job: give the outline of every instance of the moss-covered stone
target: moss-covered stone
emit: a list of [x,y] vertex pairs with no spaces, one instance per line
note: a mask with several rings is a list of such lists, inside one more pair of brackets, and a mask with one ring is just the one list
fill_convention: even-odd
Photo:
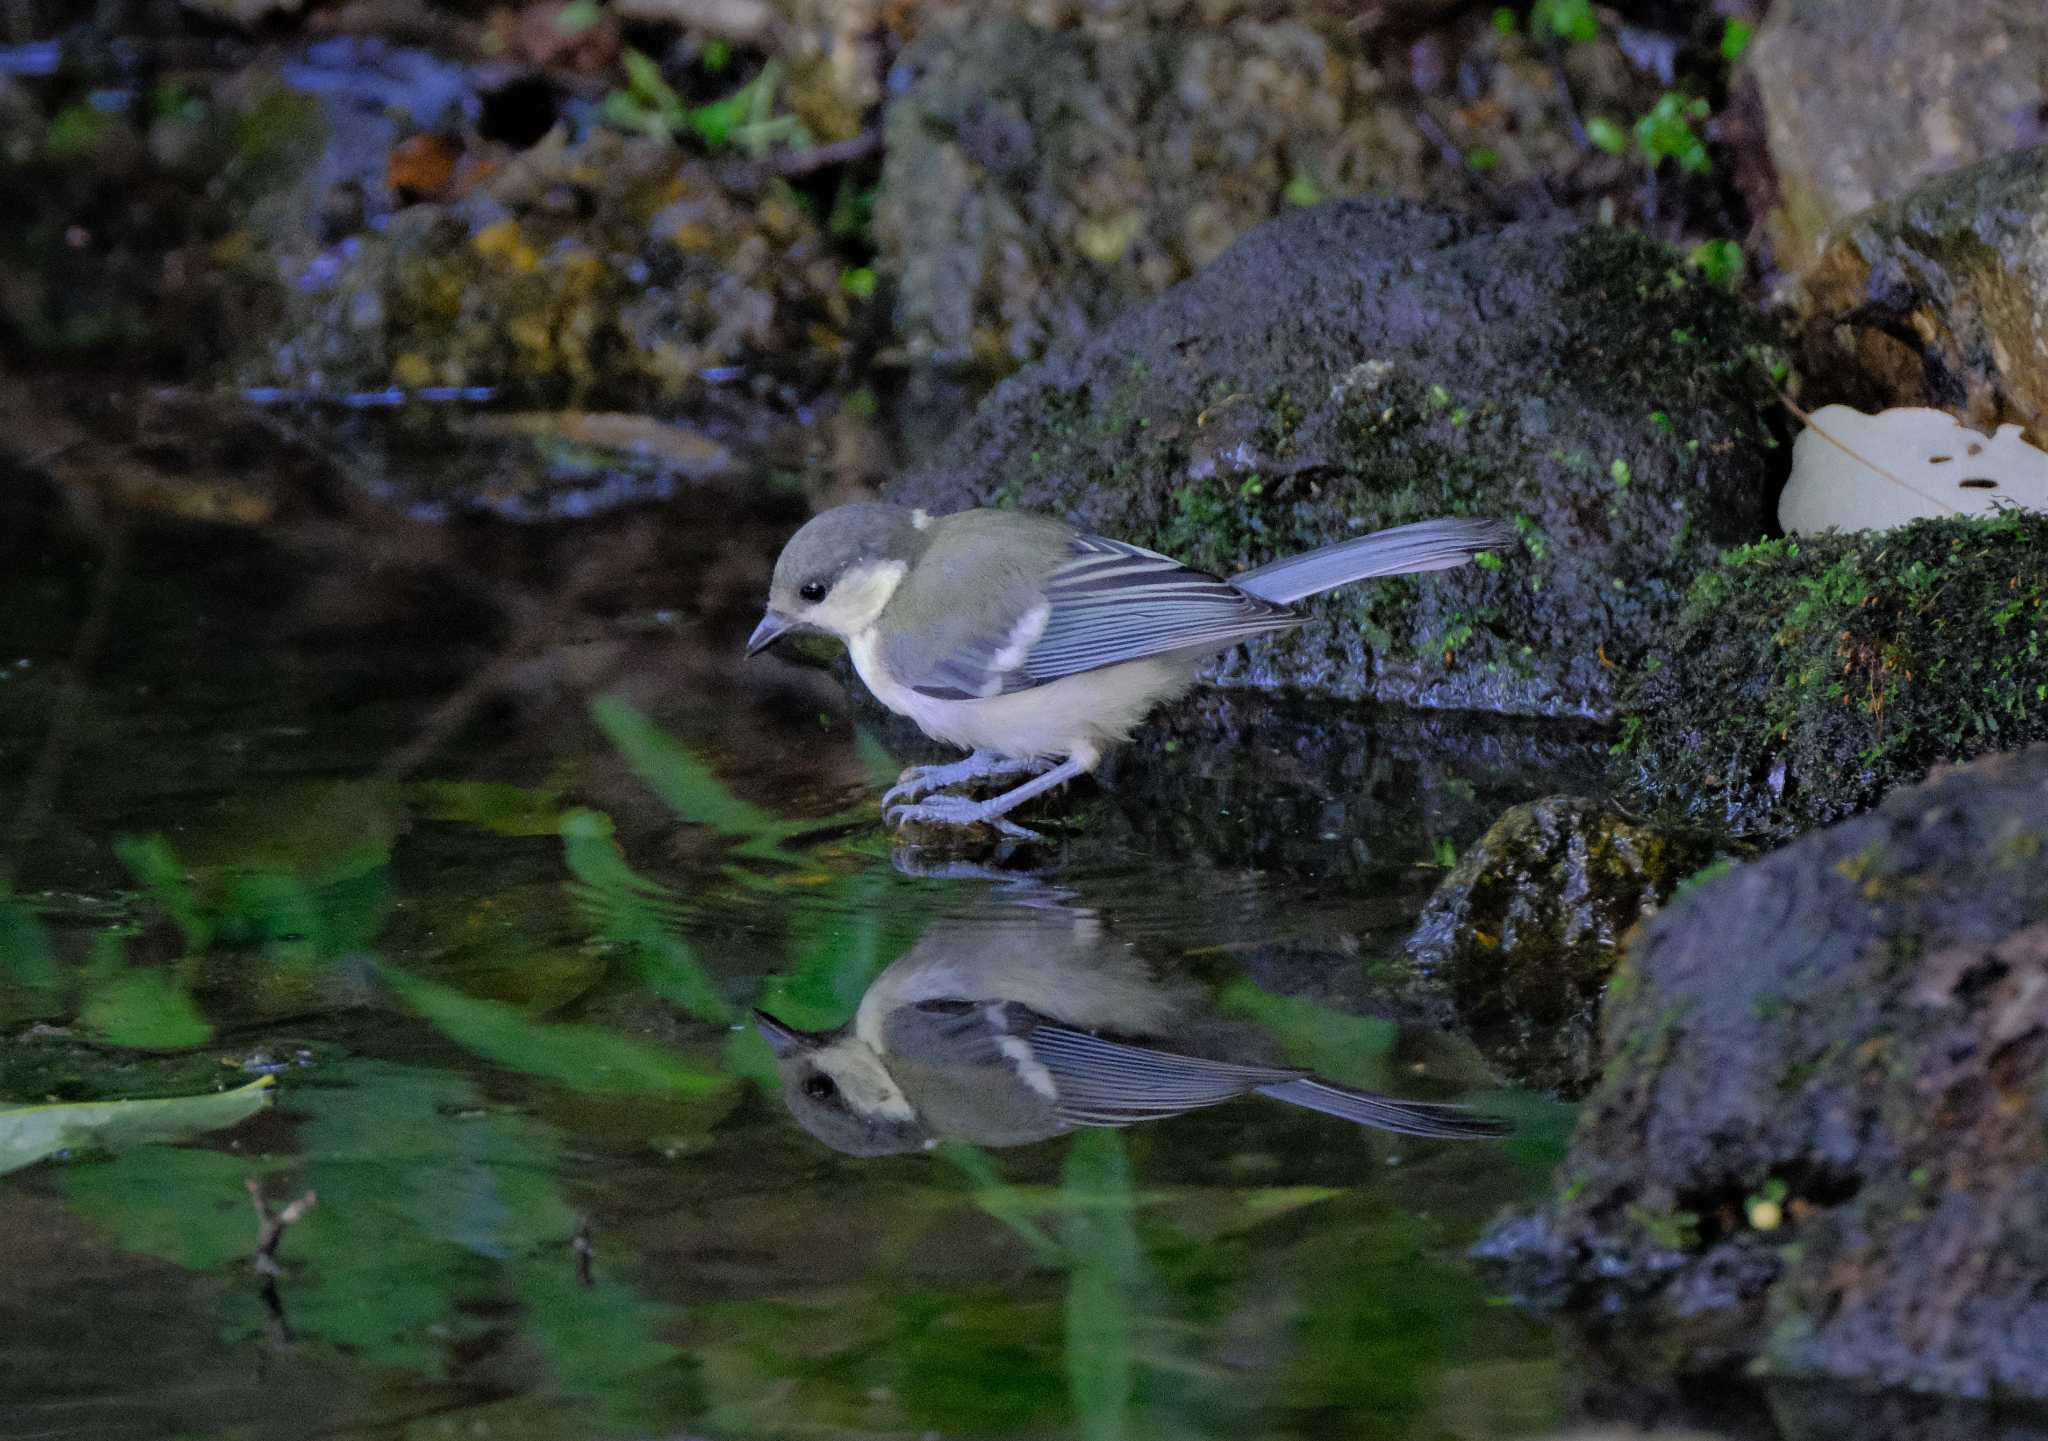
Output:
[[1225,574],[1378,527],[1449,513],[1507,516],[1522,528],[1522,547],[1469,568],[1348,589],[1310,603],[1311,624],[1218,658],[1211,673],[1225,683],[1292,687],[1324,695],[1531,714],[1606,714],[1617,679],[1636,666],[1717,548],[1762,534],[1776,461],[1765,324],[1729,296],[1687,278],[1669,250],[1631,232],[1552,225],[1485,226],[1390,200],[1334,201],[1268,222],[1191,281],[1116,320],[1086,345],[1020,373],[1001,385],[931,465],[894,486],[894,498],[944,511],[989,503],[1050,512]]
[[850,301],[838,286],[840,264],[791,193],[772,185],[750,196],[729,191],[703,162],[686,160],[667,142],[597,133],[572,146],[550,140],[519,156],[472,196],[400,210],[382,231],[361,233],[308,258],[293,277],[293,312],[279,337],[264,339],[241,368],[244,380],[345,390],[436,385],[494,385],[628,407],[688,394],[708,368],[779,359],[829,365],[850,319]]
[[[1908,194],[1850,217],[1833,229],[1817,262],[1802,279],[1796,295],[1805,369],[1831,382],[1825,398],[1857,403],[1867,410],[1907,404],[1945,408],[1987,433],[2005,422],[2030,427],[2036,443],[2048,443],[2048,200],[2048,145],[2038,145],[1934,178]],[[2048,15],[2040,25],[2044,83],[2048,83]]]
[[1576,1096],[1597,1078],[1599,1005],[1626,933],[1712,857],[1712,848],[1699,837],[1633,824],[1590,798],[1555,796],[1515,806],[1502,816],[1450,871],[1424,911],[1406,951],[1427,987],[1444,995],[1458,1024],[1503,1073],[1521,1082]]
[[1601,1082],[1582,1110],[1557,1199],[1535,1224],[1500,1228],[1492,1248],[1546,1272],[1551,1296],[1584,1320],[1581,1337],[1637,1382],[1743,1369],[1979,1398],[2048,1399],[2048,983],[2048,745],[1955,768],[1889,798],[1880,808],[1686,892],[1643,926],[1608,997]]
[[1786,538],[1738,548],[1694,585],[1673,629],[1638,669],[1627,692],[1616,763],[1618,781],[1670,817],[1759,838],[1783,838],[1862,810],[1899,783],[1916,779],[1932,764],[2048,738],[2048,515],[2016,511],[1988,519],[1925,520],[1885,533]]

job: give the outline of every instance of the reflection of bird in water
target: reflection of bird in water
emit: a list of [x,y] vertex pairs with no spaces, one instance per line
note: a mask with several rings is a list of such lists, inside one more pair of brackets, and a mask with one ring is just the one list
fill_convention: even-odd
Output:
[[1197,988],[1163,982],[1085,913],[1045,908],[1003,908],[970,920],[941,920],[871,983],[850,1023],[826,1032],[801,1032],[757,1010],[757,1024],[775,1052],[786,1102],[804,1128],[835,1149],[862,1156],[927,1149],[948,1138],[994,1147],[1029,1143],[1085,1126],[1120,1126],[1174,1115],[1256,1093],[1374,1128],[1420,1137],[1470,1139],[1503,1135],[1507,1125],[1459,1106],[1410,1101],[1359,1091],[1296,1069],[1246,1060],[1254,1035],[1204,1009]]

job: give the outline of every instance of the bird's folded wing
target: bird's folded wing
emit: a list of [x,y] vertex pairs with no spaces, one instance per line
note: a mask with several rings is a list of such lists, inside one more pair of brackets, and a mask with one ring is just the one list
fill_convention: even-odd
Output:
[[1031,1058],[1048,1073],[1057,1092],[1055,1111],[1070,1125],[1119,1126],[1176,1114],[1239,1097],[1260,1088],[1305,1078],[1307,1073],[1294,1069],[1245,1065],[1171,1053],[1119,1041],[1043,1021],[1028,1032]]
[[1132,660],[1190,650],[1219,649],[1243,637],[1298,624],[1301,618],[1291,609],[1249,596],[1225,581],[1143,548],[1099,537],[1082,535],[1074,541],[1072,558],[1049,578],[1044,589],[1049,611],[1045,628],[1023,659],[1023,668],[1033,684]]
[[1219,649],[1240,638],[1300,623],[1292,609],[1244,594],[1228,583],[1141,547],[1093,536],[1073,538],[1066,556],[1034,585],[1024,586],[1015,575],[988,576],[953,593],[972,597],[971,605],[941,605],[935,595],[918,606],[924,621],[912,632],[899,632],[886,641],[883,660],[896,680],[923,695],[952,700],[984,699],[1127,661],[1191,650]]

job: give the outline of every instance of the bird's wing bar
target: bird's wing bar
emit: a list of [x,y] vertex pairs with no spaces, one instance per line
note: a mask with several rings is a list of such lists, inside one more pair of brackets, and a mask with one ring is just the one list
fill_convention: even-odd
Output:
[[1052,1077],[1057,1093],[1054,1110],[1070,1125],[1120,1126],[1182,1113],[1242,1096],[1260,1088],[1306,1078],[1306,1073],[1294,1069],[1243,1065],[1154,1050],[1043,1021],[1028,1032],[1032,1058]]
[[1025,684],[1040,684],[1069,675],[1137,659],[1195,649],[1219,649],[1243,637],[1300,623],[1300,617],[1288,608],[1248,595],[1229,583],[1141,547],[1096,536],[1076,537],[1070,559],[1047,580],[1044,593],[1049,610],[1043,631],[1022,658]]

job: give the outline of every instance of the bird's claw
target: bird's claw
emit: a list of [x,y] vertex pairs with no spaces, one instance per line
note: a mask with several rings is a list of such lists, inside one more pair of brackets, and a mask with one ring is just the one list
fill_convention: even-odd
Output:
[[901,804],[885,808],[885,823],[900,829],[905,824],[916,823],[962,828],[978,825],[989,826],[1004,837],[1017,840],[1041,840],[1038,834],[991,810],[989,803],[973,801],[956,795],[939,795],[915,804]]
[[939,766],[912,766],[903,771],[896,784],[882,794],[881,803],[885,811],[899,801],[906,804],[914,803],[945,783],[931,775]]
[[882,795],[882,804],[885,809],[898,803],[914,803],[937,791],[959,784],[1014,773],[1018,768],[980,752],[956,762],[917,765],[906,768],[899,776],[898,781]]

